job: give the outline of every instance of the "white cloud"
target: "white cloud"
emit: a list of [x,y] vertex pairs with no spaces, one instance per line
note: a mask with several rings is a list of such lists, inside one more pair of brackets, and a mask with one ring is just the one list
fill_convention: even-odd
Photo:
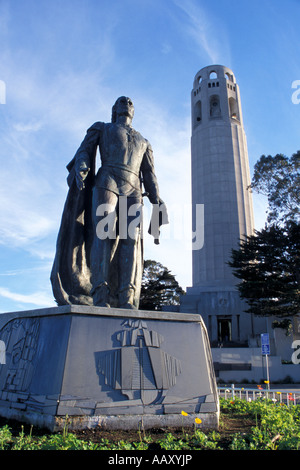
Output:
[[[9,85],[7,105],[2,108],[4,119],[0,134],[1,143],[0,156],[2,166],[0,176],[0,243],[10,246],[21,246],[29,251],[41,251],[33,243],[48,236],[52,231],[57,231],[67,189],[66,179],[67,175],[66,165],[72,158],[87,128],[102,115],[110,115],[112,101],[109,94],[101,82],[101,72],[85,70],[75,73],[70,69],[54,76],[52,82],[46,81],[31,67],[20,70],[8,53],[6,65]],[[64,148],[68,149],[67,154],[62,153]],[[69,145],[74,142],[74,148]]]
[[19,122],[13,124],[13,128],[18,132],[35,132],[41,129],[43,124],[41,123],[43,122],[37,122],[31,121],[33,122],[25,122],[27,123]]
[[200,2],[196,2],[193,0],[173,0],[176,5],[186,14],[186,21],[181,26],[185,33],[191,36],[197,53],[203,56],[203,52],[207,55],[208,59],[211,64],[224,63],[229,64],[229,50],[226,32],[222,24],[218,19],[216,14],[213,18],[209,17],[207,10],[201,7]]
[[36,148],[31,146],[33,141],[27,140],[28,148],[20,141],[16,137],[12,132],[10,141],[4,143],[1,150],[2,170],[0,176],[0,243],[10,246],[23,246],[47,235],[54,227],[56,220],[54,215],[55,211],[55,199],[54,194],[50,197],[52,190],[50,176],[43,167],[36,154]]
[[49,294],[41,291],[39,292],[35,292],[31,294],[22,294],[10,291],[9,289],[0,286],[0,296],[7,298],[15,302],[35,305],[40,307],[44,307],[53,306],[54,301],[49,295]]

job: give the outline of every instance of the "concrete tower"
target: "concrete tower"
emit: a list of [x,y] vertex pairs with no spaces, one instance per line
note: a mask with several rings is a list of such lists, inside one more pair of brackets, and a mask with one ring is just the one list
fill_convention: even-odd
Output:
[[254,229],[252,199],[251,193],[247,188],[250,183],[250,177],[246,139],[244,130],[239,89],[232,71],[225,66],[216,65],[203,68],[195,76],[191,99],[192,137],[191,136],[193,227],[194,232],[197,225],[195,208],[198,203],[204,205],[204,243],[201,249],[193,248],[193,286],[187,289],[187,295],[182,298],[181,311],[194,312],[201,314],[207,326],[211,342],[245,342],[252,333],[251,315],[242,312],[246,306],[241,302],[236,286],[237,279],[233,276],[231,268],[227,264],[230,258],[232,248],[236,248],[241,237],[252,234]]

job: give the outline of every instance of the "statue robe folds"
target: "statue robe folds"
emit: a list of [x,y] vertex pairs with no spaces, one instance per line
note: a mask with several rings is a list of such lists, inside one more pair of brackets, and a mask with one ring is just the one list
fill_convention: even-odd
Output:
[[67,167],[69,174],[67,180],[69,189],[62,216],[61,223],[57,239],[56,249],[56,253],[50,277],[54,296],[58,305],[75,304],[92,305],[93,301],[90,295],[91,287],[90,258],[90,253],[93,235],[93,229],[91,209],[92,193],[92,184],[95,174],[94,169],[91,169],[85,183],[85,188],[80,191],[77,186],[76,182],[75,165],[75,157]]
[[[91,259],[91,252],[93,240],[96,235],[92,211],[92,195],[95,182],[101,186],[101,169],[106,165],[109,152],[105,151],[106,134],[110,132],[114,124],[97,122],[88,130],[86,136],[71,162],[67,166],[69,173],[67,180],[69,188],[63,212],[57,240],[56,253],[51,273],[51,282],[54,296],[58,305],[74,304],[93,305],[93,300],[91,294],[92,286]],[[135,180],[134,189],[140,191],[140,197],[142,202],[142,180],[151,204],[163,204],[159,198],[158,187],[155,174],[151,146],[147,143],[147,149],[143,156],[139,170],[138,189]],[[109,270],[110,304],[113,308],[118,306],[118,259],[119,239],[117,235],[111,242],[110,265]],[[135,291],[133,305],[138,309],[143,269],[143,240],[140,232],[137,242],[134,271],[135,275]],[[83,189],[79,191],[76,181],[76,168],[83,165],[90,169],[85,180]],[[157,244],[157,235],[161,224],[168,223],[166,211],[165,216],[156,223],[153,235]],[[96,176],[95,171],[97,149],[99,145],[102,165]],[[108,180],[113,183],[113,188],[108,187],[104,188],[116,192],[118,184],[117,178],[112,177],[114,181]],[[134,134],[134,140],[142,139],[146,142],[136,131],[132,130]],[[122,180],[122,196],[124,192],[124,180]],[[128,181],[128,187],[132,187],[132,181]],[[128,173],[130,177],[132,173]]]

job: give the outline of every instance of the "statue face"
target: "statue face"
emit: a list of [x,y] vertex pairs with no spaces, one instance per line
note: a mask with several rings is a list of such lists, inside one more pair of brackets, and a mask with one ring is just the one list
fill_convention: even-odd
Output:
[[123,97],[118,98],[118,99],[115,104],[115,112],[117,116],[121,116],[123,115],[127,116],[131,119],[133,119],[134,113],[134,108],[132,100],[130,98],[122,96]]

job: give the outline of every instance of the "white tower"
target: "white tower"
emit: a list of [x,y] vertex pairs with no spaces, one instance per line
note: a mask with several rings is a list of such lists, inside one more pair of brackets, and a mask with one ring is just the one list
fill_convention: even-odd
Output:
[[[216,342],[245,342],[251,333],[251,316],[243,312],[244,306],[240,299],[236,286],[237,281],[228,265],[232,248],[237,248],[239,241],[243,236],[252,234],[254,228],[253,217],[252,196],[249,189],[250,179],[247,145],[244,130],[239,89],[232,71],[225,66],[215,65],[203,68],[195,75],[191,99],[192,128],[191,147],[192,194],[193,214],[197,204],[204,204],[204,244],[202,248],[193,250],[193,286],[187,289],[187,295],[182,298],[181,311],[194,312],[201,314],[207,326],[211,341]],[[193,219],[193,230],[197,224]]]

